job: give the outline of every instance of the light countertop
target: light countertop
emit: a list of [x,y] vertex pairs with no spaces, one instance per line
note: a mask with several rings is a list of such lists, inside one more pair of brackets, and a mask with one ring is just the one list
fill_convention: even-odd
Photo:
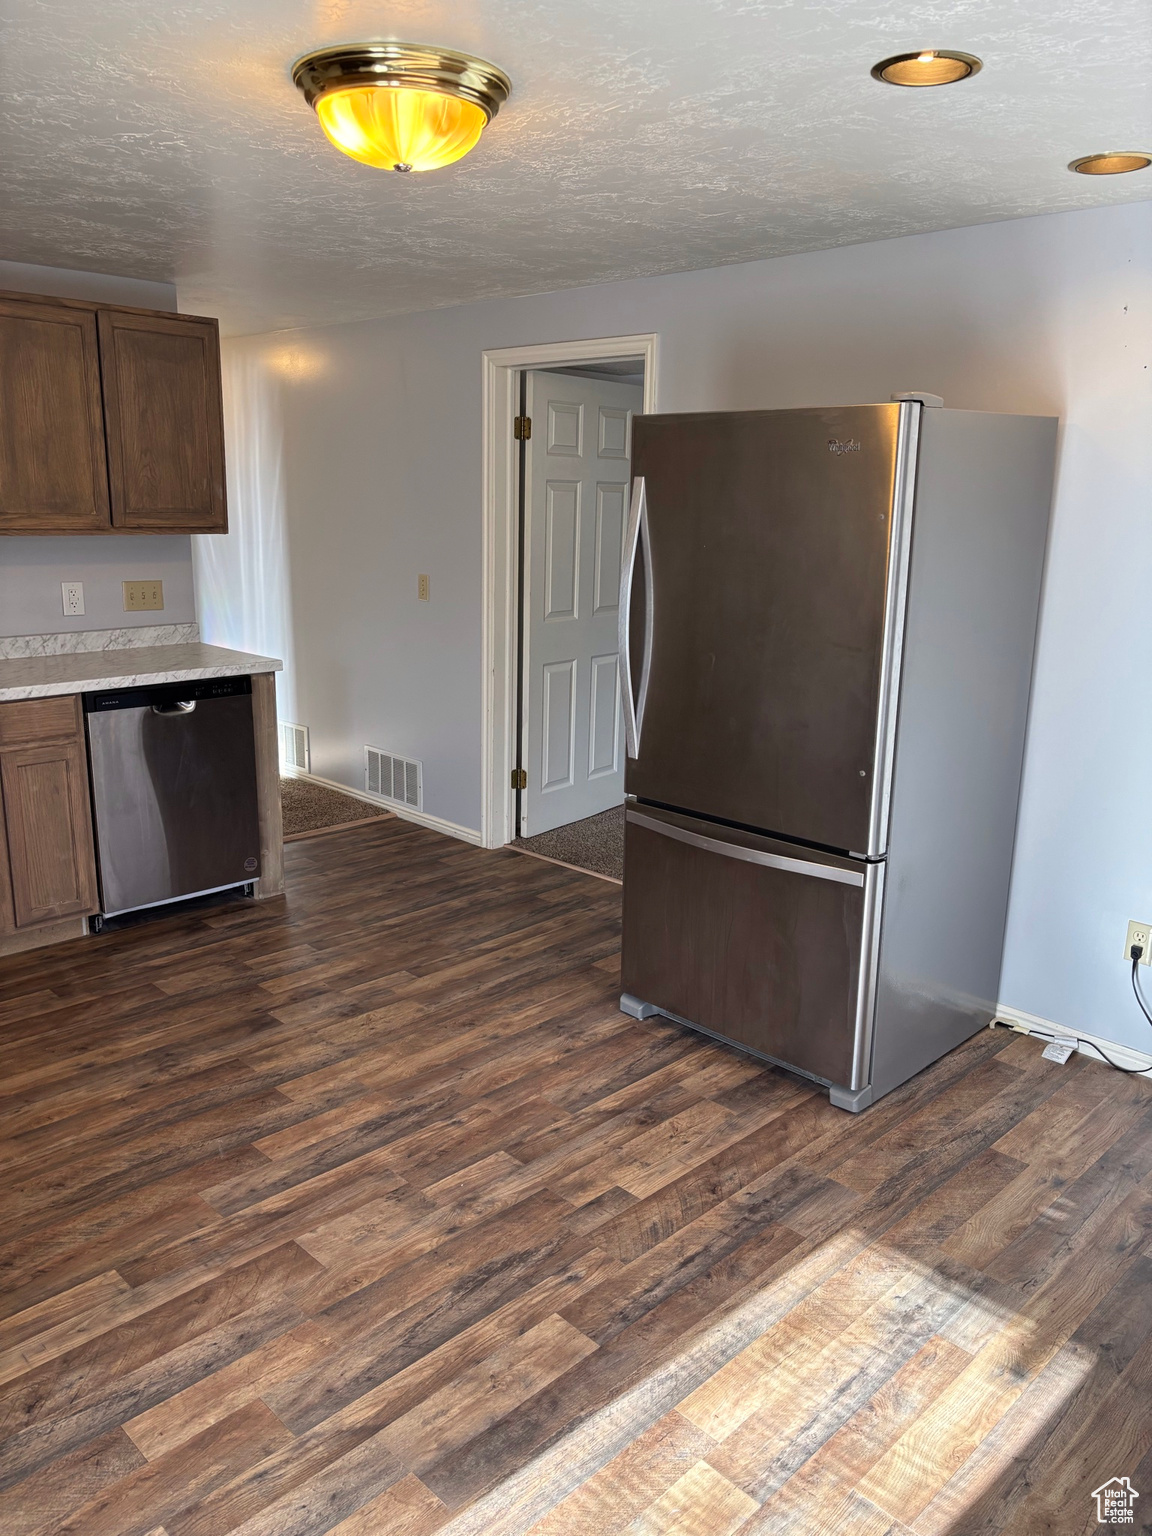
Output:
[[84,651],[67,654],[29,655],[0,660],[0,702],[66,694],[212,678],[273,672],[281,669],[282,661],[197,642]]

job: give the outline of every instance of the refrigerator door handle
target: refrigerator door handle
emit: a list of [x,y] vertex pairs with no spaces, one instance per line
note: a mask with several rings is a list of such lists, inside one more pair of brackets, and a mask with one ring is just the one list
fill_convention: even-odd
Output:
[[[648,527],[645,478],[639,475],[634,480],[623,554],[618,612],[618,656],[624,717],[627,757],[637,759],[650,672],[653,634],[652,560]],[[636,558],[642,542],[643,548],[644,573],[646,582],[644,641],[638,699],[633,697],[630,640],[632,591],[634,583]]]
[[669,838],[719,855],[784,871],[863,888],[865,882],[864,872],[787,857],[707,837],[678,826],[655,819],[630,808],[626,812],[627,821]]

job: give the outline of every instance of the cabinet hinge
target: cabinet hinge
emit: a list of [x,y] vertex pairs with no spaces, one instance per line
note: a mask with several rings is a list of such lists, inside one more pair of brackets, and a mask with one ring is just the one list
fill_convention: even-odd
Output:
[[513,423],[513,435],[515,440],[530,440],[532,433],[532,420],[530,416],[516,416]]
[[513,769],[511,772],[511,788],[519,790],[525,790],[528,784],[527,773],[525,769]]

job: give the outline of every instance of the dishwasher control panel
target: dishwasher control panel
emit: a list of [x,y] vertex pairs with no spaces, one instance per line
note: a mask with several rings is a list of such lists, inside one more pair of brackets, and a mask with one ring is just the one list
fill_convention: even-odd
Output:
[[157,704],[172,704],[247,695],[251,695],[251,680],[249,676],[202,679],[170,684],[149,685],[82,695],[85,714]]

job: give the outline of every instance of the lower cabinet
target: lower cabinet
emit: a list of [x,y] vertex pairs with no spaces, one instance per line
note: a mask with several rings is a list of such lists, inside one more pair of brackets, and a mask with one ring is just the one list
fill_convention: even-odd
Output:
[[78,695],[0,704],[0,810],[3,834],[0,838],[0,934],[30,933],[61,920],[81,918],[97,911],[98,901],[82,714]]

